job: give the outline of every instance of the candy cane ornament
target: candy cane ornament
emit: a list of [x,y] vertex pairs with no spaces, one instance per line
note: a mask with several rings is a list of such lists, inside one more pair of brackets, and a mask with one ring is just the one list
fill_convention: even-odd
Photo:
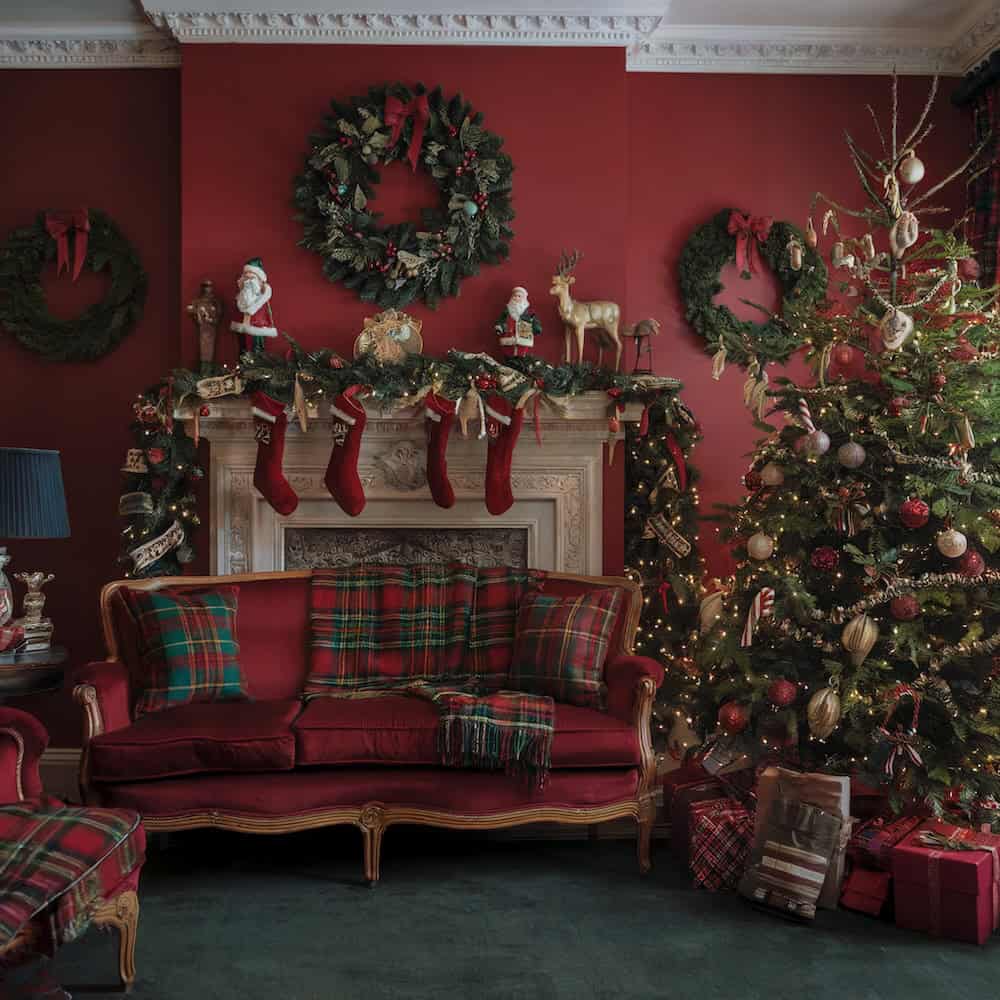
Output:
[[817,429],[812,419],[808,405],[804,398],[800,398],[798,402],[798,410],[801,421],[807,432],[804,442],[804,450],[809,457],[816,458],[826,453],[830,447],[830,439],[824,431]]
[[775,592],[773,588],[763,587],[755,596],[748,612],[746,623],[742,634],[740,646],[744,648],[752,645],[754,633],[760,619],[772,616],[774,609]]

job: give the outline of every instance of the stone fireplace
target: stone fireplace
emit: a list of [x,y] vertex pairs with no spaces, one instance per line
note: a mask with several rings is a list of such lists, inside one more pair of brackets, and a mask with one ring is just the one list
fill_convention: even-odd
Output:
[[256,448],[248,400],[222,400],[211,403],[209,415],[201,418],[201,434],[211,442],[210,485],[211,572],[229,574],[343,564],[362,560],[386,562],[467,561],[483,565],[511,564],[593,575],[602,573],[603,549],[602,525],[604,444],[609,440],[607,395],[596,391],[567,400],[563,416],[542,409],[539,416],[540,445],[529,411],[514,456],[511,479],[516,502],[504,515],[490,516],[483,502],[487,443],[475,438],[463,439],[455,427],[448,448],[448,471],[457,501],[451,509],[439,508],[431,499],[425,476],[425,433],[422,407],[387,415],[370,408],[358,466],[368,503],[356,519],[345,514],[329,495],[323,480],[330,453],[330,419],[324,407],[313,414],[305,433],[290,419],[284,459],[284,473],[301,500],[290,517],[279,517],[252,485]]

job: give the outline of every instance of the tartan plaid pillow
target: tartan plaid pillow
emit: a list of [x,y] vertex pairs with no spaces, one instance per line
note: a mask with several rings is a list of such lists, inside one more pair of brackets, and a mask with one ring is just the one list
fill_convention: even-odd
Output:
[[248,699],[241,667],[235,626],[238,598],[238,586],[224,586],[209,591],[125,590],[126,600],[138,626],[141,668],[144,675],[144,688],[135,705],[136,716],[190,703]]
[[622,600],[622,588],[602,588],[575,596],[559,597],[533,591],[523,597],[517,615],[514,649],[510,671],[510,684],[514,689],[553,696],[555,700],[589,707],[604,708],[605,688],[603,672],[610,639]]

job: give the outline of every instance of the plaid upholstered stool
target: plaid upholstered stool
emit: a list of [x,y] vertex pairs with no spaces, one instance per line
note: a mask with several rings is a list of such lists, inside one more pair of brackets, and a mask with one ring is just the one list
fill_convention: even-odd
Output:
[[52,955],[59,946],[80,937],[91,924],[119,931],[119,972],[124,987],[130,988],[135,978],[134,951],[138,912],[138,881],[145,855],[145,835],[138,814],[129,810],[69,806],[43,794],[37,765],[49,738],[36,718],[15,709],[0,706],[0,967],[10,968],[43,955]]

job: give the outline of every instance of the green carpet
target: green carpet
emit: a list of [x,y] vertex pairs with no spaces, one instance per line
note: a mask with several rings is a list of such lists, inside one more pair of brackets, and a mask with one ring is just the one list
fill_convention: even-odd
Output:
[[[399,827],[388,830],[383,850],[382,882],[373,890],[361,883],[361,836],[349,828],[270,838],[207,831],[173,835],[166,851],[153,850],[143,875],[137,957],[136,1000],[379,1000],[383,998],[561,998],[576,1000],[663,997],[672,1000],[770,1000],[828,998],[859,1000],[996,997],[1000,977],[1000,937],[986,948],[935,940],[857,915],[825,912],[808,928],[759,913],[735,897],[695,891],[665,845],[656,845],[653,873],[639,876],[631,842],[524,842]],[[53,972],[77,998],[115,997],[116,950],[113,937],[93,931],[58,954]]]

